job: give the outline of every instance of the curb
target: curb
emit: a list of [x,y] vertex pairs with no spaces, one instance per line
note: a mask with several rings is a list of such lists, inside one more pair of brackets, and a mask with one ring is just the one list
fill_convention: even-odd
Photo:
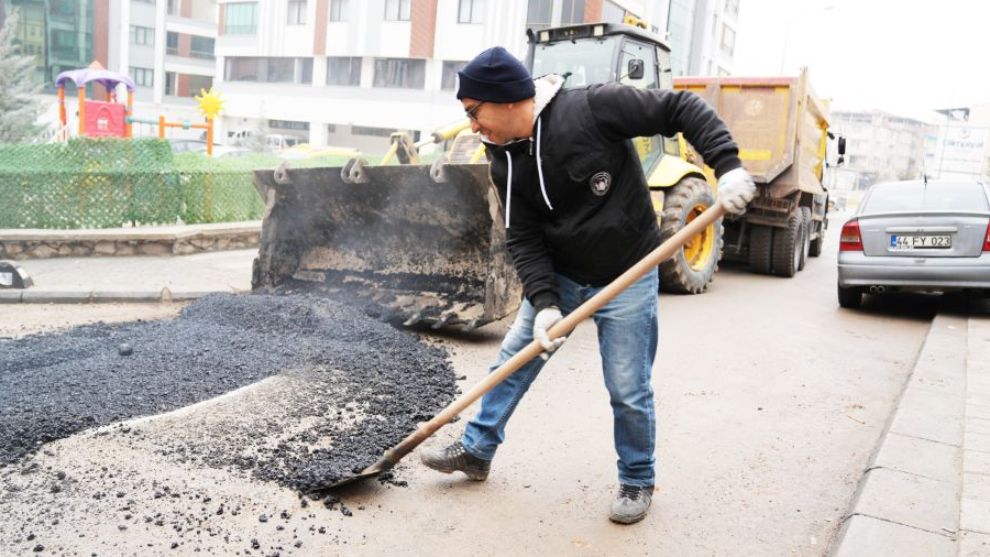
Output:
[[866,555],[915,555],[955,557],[958,553],[958,537],[960,530],[960,502],[962,495],[963,449],[967,385],[968,322],[965,317],[936,315],[895,409],[887,424],[869,464],[859,481],[859,485],[828,554],[834,557],[846,557]]
[[0,229],[0,257],[19,261],[63,257],[93,257],[185,255],[189,254],[258,247],[263,222],[259,220],[208,224],[156,226],[125,228],[60,230],[56,229]]
[[14,291],[0,290],[0,305],[11,304],[66,304],[107,303],[165,303],[191,301],[215,293],[242,293],[237,290],[195,291],[182,291],[172,292],[166,287],[158,291],[142,291],[124,292],[102,291],[80,292],[18,290]]

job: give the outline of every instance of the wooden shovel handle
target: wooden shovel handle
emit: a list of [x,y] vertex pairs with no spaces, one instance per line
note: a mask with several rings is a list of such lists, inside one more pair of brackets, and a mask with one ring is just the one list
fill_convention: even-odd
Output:
[[[552,327],[548,332],[551,339],[569,334],[583,321],[590,317],[628,287],[672,256],[690,239],[696,236],[724,215],[725,211],[717,202],[675,234]],[[421,424],[419,428],[386,454],[393,465],[443,426],[447,424],[482,396],[524,365],[543,352],[542,344],[534,340],[495,370],[451,403],[432,419]]]

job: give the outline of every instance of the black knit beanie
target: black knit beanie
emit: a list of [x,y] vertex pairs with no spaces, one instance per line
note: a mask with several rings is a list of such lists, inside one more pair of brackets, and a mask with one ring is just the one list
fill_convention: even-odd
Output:
[[502,47],[493,47],[482,52],[471,61],[458,73],[459,77],[458,99],[468,98],[497,103],[509,103],[535,97],[535,87],[532,77],[523,64]]

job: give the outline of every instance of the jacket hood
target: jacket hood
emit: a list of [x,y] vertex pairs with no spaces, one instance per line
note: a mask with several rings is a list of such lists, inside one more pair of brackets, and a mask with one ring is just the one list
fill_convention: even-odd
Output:
[[535,96],[534,123],[543,110],[553,99],[564,85],[564,79],[556,74],[549,74],[534,80],[535,88]]

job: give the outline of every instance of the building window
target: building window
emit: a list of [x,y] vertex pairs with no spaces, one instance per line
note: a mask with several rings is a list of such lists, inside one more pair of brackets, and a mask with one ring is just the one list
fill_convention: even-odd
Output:
[[165,88],[164,95],[176,95],[176,88],[177,74],[174,72],[166,72],[165,77]]
[[334,86],[359,86],[361,75],[361,58],[357,57],[329,57],[327,69],[327,84]]
[[527,11],[527,18],[526,29],[542,29],[551,26],[552,6],[552,0],[529,0]]
[[49,3],[49,8],[53,16],[63,16],[68,17],[75,16],[77,12],[76,9],[77,1],[73,0],[54,0]]
[[563,0],[562,4],[561,19],[561,24],[564,25],[584,23],[585,0]]
[[720,47],[723,52],[731,56],[734,52],[735,32],[732,28],[723,23]]
[[231,3],[225,4],[224,33],[234,35],[248,35],[256,33],[257,6],[256,2],[248,3]]
[[312,78],[313,58],[299,58],[297,61],[295,82],[301,84],[312,84]]
[[724,10],[728,15],[738,16],[739,12],[739,0],[725,0]]
[[349,9],[348,0],[331,0],[330,7],[330,22],[343,22],[348,20],[348,13]]
[[441,89],[446,90],[454,90],[457,86],[457,81],[458,77],[457,72],[461,70],[467,63],[462,61],[443,61],[443,68]]
[[178,33],[174,32],[167,32],[166,49],[166,53],[170,55],[178,55],[178,48],[179,38]]
[[76,40],[76,34],[69,30],[54,29],[51,34],[52,40],[51,47],[53,52],[60,58],[67,58],[71,57],[78,51],[79,47]]
[[153,81],[154,73],[153,69],[148,68],[134,67],[133,66],[128,69],[130,74],[134,80],[136,85],[140,86],[149,87],[153,87]]
[[287,24],[292,25],[305,25],[306,19],[307,4],[306,0],[289,0],[288,5],[288,11]]
[[411,0],[385,0],[385,21],[408,21],[411,19],[410,10],[410,6]]
[[259,73],[261,59],[252,57],[227,57],[225,60],[225,80],[230,81],[250,81],[254,82],[259,81]]
[[312,82],[312,58],[297,58],[275,57],[264,58],[254,57],[226,57],[225,62],[225,81],[235,81],[281,83],[307,84]]
[[209,76],[189,75],[185,75],[187,88],[178,92],[179,96],[190,97],[194,97],[202,92],[209,91],[213,85],[213,77]]
[[215,58],[215,39],[209,37],[197,36],[193,35],[191,38],[190,56],[196,58],[209,59],[211,60]]
[[269,128],[300,131],[309,131],[310,127],[309,123],[305,122],[281,120],[269,120],[268,123]]
[[459,0],[458,19],[458,23],[470,23],[472,24],[483,23],[484,0]]
[[425,60],[388,58],[375,60],[374,87],[391,88],[423,89],[425,84]]
[[291,58],[267,58],[267,71],[265,75],[265,81],[270,82],[293,82],[295,66],[295,59]]
[[130,28],[130,43],[136,45],[154,46],[154,28],[131,25]]
[[396,130],[392,128],[381,128],[365,126],[358,126],[352,126],[351,133],[354,135],[380,137],[390,137]]
[[179,0],[167,0],[167,15],[178,15],[179,11]]

